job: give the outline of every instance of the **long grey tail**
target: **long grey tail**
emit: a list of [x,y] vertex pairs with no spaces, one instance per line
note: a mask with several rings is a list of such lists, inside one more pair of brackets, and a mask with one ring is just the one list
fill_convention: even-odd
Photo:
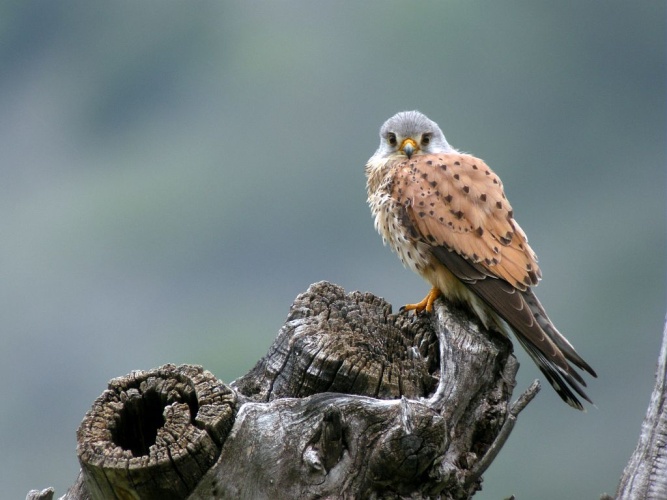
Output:
[[584,408],[574,392],[593,405],[592,400],[587,396],[582,387],[586,385],[583,380],[575,380],[572,374],[578,375],[574,372],[566,373],[551,361],[521,334],[517,333],[515,336],[549,382],[561,399],[573,408],[584,411]]
[[542,329],[557,346],[568,360],[580,368],[586,371],[594,377],[598,377],[593,368],[578,354],[570,343],[555,327],[547,315],[543,307],[533,292],[529,290],[523,294],[526,301],[538,324]]

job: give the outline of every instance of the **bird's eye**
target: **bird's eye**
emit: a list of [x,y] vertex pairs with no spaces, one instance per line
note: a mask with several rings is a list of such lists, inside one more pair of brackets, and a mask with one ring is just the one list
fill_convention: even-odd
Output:
[[422,135],[421,141],[422,145],[426,146],[427,145],[430,143],[431,138],[431,134],[430,133],[426,133]]
[[398,145],[397,144],[397,139],[395,134],[393,133],[388,133],[386,139],[389,145],[394,146]]

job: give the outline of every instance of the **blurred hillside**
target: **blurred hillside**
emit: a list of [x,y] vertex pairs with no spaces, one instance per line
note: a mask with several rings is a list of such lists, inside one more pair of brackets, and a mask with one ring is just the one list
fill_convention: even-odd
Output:
[[[245,373],[268,348],[296,295],[320,279],[383,296],[396,307],[422,297],[429,287],[401,265],[376,235],[365,199],[364,163],[377,147],[381,122],[399,110],[419,109],[440,124],[452,146],[484,158],[502,178],[516,216],[539,256],[544,278],[537,292],[553,320],[601,375],[588,390],[597,406],[584,415],[569,409],[547,387],[523,414],[505,449],[487,474],[479,498],[596,498],[603,492],[612,493],[636,441],[649,397],[665,311],[666,68],[665,2],[557,2],[210,2],[5,2],[0,9],[0,169],[0,263],[0,373],[5,381],[0,394],[0,480],[5,498],[24,498],[28,489],[55,486],[59,497],[76,478],[75,431],[83,416],[110,378],[170,362],[201,364],[227,382]],[[520,351],[519,392],[540,374]]]

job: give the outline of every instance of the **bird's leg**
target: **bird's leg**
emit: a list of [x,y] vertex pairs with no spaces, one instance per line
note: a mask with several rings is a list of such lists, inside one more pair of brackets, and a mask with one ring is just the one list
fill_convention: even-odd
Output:
[[419,302],[414,304],[407,304],[400,309],[403,311],[409,311],[414,310],[417,314],[425,310],[429,313],[433,311],[433,304],[436,299],[442,294],[440,290],[436,287],[432,287],[431,289],[425,298]]

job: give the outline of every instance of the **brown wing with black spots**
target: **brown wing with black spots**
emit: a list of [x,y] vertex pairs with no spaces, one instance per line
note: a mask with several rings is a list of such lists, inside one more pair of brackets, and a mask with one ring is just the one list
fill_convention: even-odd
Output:
[[411,234],[429,244],[433,257],[463,283],[513,329],[518,339],[564,401],[576,408],[583,408],[576,395],[590,401],[582,388],[586,384],[579,374],[569,365],[568,360],[595,376],[595,372],[576,353],[569,343],[553,326],[530,288],[538,282],[541,276],[536,257],[519,225],[514,221],[511,207],[504,194],[501,181],[482,160],[463,154],[444,154],[440,155],[421,155],[397,164],[392,177],[391,196],[405,209],[407,217],[404,223]]
[[512,209],[504,194],[501,181],[483,161],[470,155],[456,154],[419,155],[397,164],[392,187],[392,197],[405,207],[422,238],[434,246],[445,246],[474,263],[481,265],[492,275],[503,279],[519,290],[524,290],[538,282],[541,276],[536,256],[528,244],[525,234],[513,218]]

